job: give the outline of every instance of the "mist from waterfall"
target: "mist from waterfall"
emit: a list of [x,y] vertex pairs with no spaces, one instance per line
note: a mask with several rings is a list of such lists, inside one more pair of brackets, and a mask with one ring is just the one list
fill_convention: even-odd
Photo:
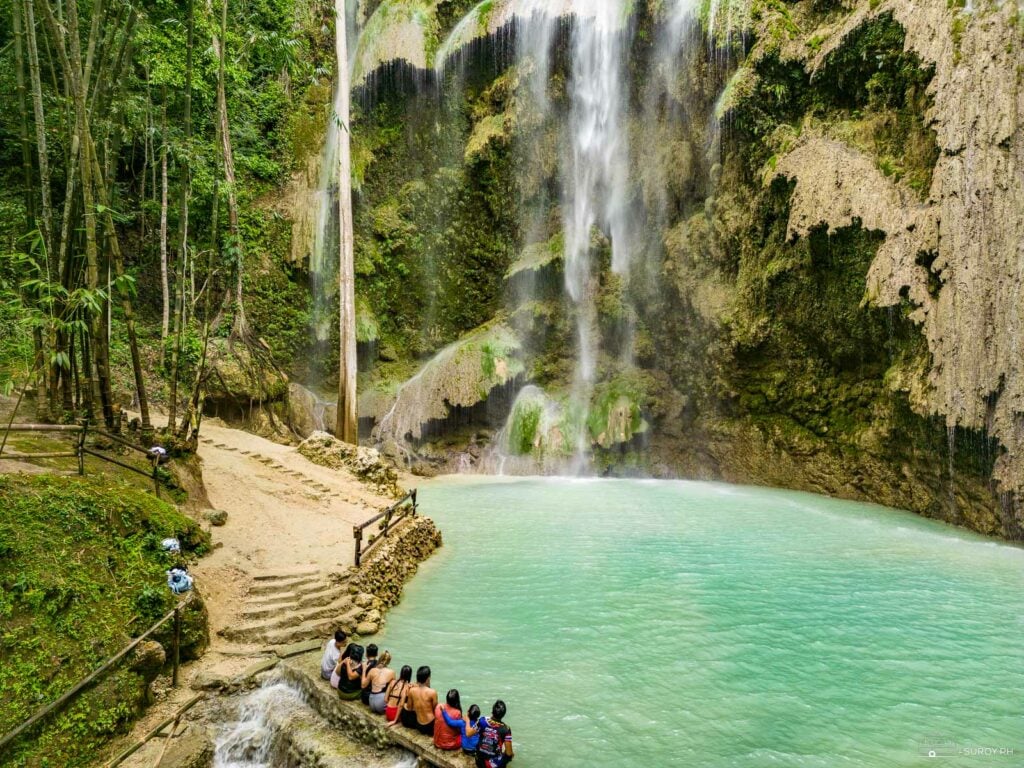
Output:
[[[620,425],[623,418],[620,383],[634,375],[637,338],[645,317],[660,301],[665,236],[694,185],[712,165],[718,125],[703,100],[703,83],[689,80],[694,45],[702,44],[711,25],[726,42],[740,13],[728,0],[714,0],[710,7],[693,0],[666,0],[652,14],[653,41],[637,41],[634,34],[643,15],[630,0],[483,0],[458,21],[439,48],[433,65],[446,94],[466,81],[468,64],[482,52],[481,43],[488,38],[502,57],[511,49],[514,68],[515,152],[525,183],[521,190],[519,225],[524,262],[541,249],[561,257],[561,306],[572,328],[571,371],[547,392],[535,383],[523,390],[493,445],[497,455],[479,463],[489,472],[508,465],[523,469],[530,460],[508,462],[505,446],[518,410],[543,415],[543,424],[557,427],[556,451],[544,451],[535,468],[580,474],[591,470],[595,441],[607,447],[605,411],[616,408]],[[514,327],[531,345],[525,356],[541,354],[546,328],[534,321],[533,309],[552,299],[550,281],[529,265],[509,280],[508,302]],[[558,184],[537,183],[550,169],[537,163],[557,163]],[[399,421],[393,407],[382,422],[380,434],[390,434]],[[646,51],[638,66],[648,77],[637,82],[631,56]],[[602,301],[614,302],[614,318],[603,315]]]

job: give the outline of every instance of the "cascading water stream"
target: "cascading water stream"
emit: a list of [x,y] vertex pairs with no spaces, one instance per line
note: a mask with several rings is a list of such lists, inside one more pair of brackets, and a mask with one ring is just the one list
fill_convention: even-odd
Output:
[[[328,727],[309,707],[301,692],[290,684],[272,678],[261,687],[243,698],[239,704],[237,720],[226,724],[216,740],[213,768],[275,768],[282,765],[299,767],[325,764],[315,755],[301,757],[289,746],[294,733],[308,732],[312,723],[319,727]],[[413,768],[417,764],[415,755],[398,751],[401,756],[395,763],[380,759],[370,759],[365,764],[374,768]]]
[[[335,78],[331,109],[319,164],[317,187],[314,197],[315,207],[312,244],[309,263],[310,286],[313,302],[311,328],[315,355],[320,356],[330,341],[332,328],[336,321],[334,314],[337,299],[338,241],[339,234],[338,187],[338,166],[339,132],[347,129],[339,116],[342,111],[343,95]],[[346,19],[336,21],[345,23],[349,42],[348,68],[352,71],[358,46],[358,28],[355,3],[346,3]]]
[[[628,270],[632,249],[628,200],[628,164],[630,155],[625,123],[626,105],[623,33],[619,25],[623,11],[619,3],[581,1],[572,40],[571,102],[568,129],[568,146],[563,194],[566,292],[575,306],[579,349],[574,381],[578,402],[588,402],[596,371],[598,343],[595,337],[596,314],[594,296],[591,234],[595,225],[607,233],[611,241],[613,271],[622,274]],[[586,449],[584,432],[580,430],[580,454]]]
[[240,705],[238,720],[228,725],[216,742],[213,768],[270,768],[273,764],[275,750],[279,747],[280,725],[289,715],[305,705],[301,695],[294,687],[278,682],[265,685],[244,699]]
[[[632,114],[629,57],[633,51],[634,5],[626,0],[489,0],[477,3],[455,26],[434,57],[439,82],[464,77],[473,41],[495,36],[513,35],[518,84],[513,108],[522,163],[536,163],[537,152],[554,151],[560,180],[549,188],[535,187],[522,202],[520,228],[525,248],[557,250],[562,258],[562,308],[574,331],[573,368],[545,397],[557,411],[563,448],[557,470],[580,474],[590,469],[594,441],[607,447],[605,410],[624,407],[608,390],[633,372],[637,325],[648,301],[659,301],[664,236],[672,221],[675,201],[683,196],[690,177],[709,170],[718,127],[701,90],[686,79],[691,43],[703,39],[697,31],[703,7],[694,0],[666,0],[656,18],[649,82],[640,91],[641,113]],[[535,273],[525,270],[510,293],[510,308],[528,308],[552,299]],[[745,4],[716,0],[706,9],[705,30],[728,37]],[[397,403],[380,423],[379,435],[400,440],[415,420],[406,403]],[[619,301],[621,314],[611,325],[599,320],[599,303],[606,298]],[[552,79],[556,50],[566,55],[565,79]],[[603,254],[609,251],[614,283],[605,280]],[[529,309],[525,310],[521,327],[513,311],[517,330],[531,332]],[[511,432],[516,414],[514,407],[503,434]],[[552,232],[551,221],[556,210],[561,232]],[[499,457],[487,466],[506,466],[498,446]],[[552,456],[547,454],[541,463],[552,470]],[[401,388],[398,399],[407,401],[408,387]],[[535,403],[538,394],[530,390],[525,400]],[[618,430],[628,440],[632,430]]]

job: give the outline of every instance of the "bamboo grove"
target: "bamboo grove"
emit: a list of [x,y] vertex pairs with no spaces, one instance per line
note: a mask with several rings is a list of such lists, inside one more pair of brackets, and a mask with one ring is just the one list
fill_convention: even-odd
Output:
[[[0,91],[3,107],[0,113],[0,254],[0,385],[35,388],[38,419],[91,419],[112,426],[119,417],[117,374],[121,371],[145,432],[164,428],[183,437],[195,430],[199,416],[211,337],[261,350],[246,313],[247,205],[282,181],[289,171],[287,121],[306,88],[331,76],[316,60],[329,54],[333,9],[298,11],[288,0],[154,0],[137,4],[123,0],[0,0]],[[154,400],[167,416],[156,421]]]

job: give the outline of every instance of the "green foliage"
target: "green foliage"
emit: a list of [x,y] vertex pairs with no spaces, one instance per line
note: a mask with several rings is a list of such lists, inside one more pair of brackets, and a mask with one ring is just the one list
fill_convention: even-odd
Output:
[[512,415],[508,439],[508,449],[515,455],[529,455],[533,450],[534,444],[543,414],[543,403],[531,400],[517,405]]
[[285,369],[292,369],[304,356],[310,342],[311,298],[308,291],[280,262],[262,269],[251,269],[246,273],[245,284],[247,317],[273,351],[276,362]]
[[[0,703],[0,730],[5,732],[32,714],[36,708],[58,697],[170,608],[174,600],[166,586],[165,571],[176,559],[160,549],[161,538],[177,536],[187,552],[202,552],[210,541],[198,525],[155,497],[131,487],[100,479],[6,476],[0,478],[0,550],[0,620],[4,626],[0,636],[0,686],[5,694]],[[82,766],[91,764],[99,747],[133,718],[140,703],[141,680],[124,664],[12,747],[0,761],[5,766],[47,765]]]
[[490,320],[499,306],[504,275],[512,259],[517,237],[515,173],[508,147],[494,141],[481,151],[470,167],[463,166],[464,145],[469,128],[462,116],[465,104],[449,105],[445,120],[440,123],[405,93],[385,90],[377,104],[356,122],[353,133],[370,162],[365,166],[362,192],[355,209],[357,287],[379,320],[381,336],[396,341],[408,352],[432,351]]

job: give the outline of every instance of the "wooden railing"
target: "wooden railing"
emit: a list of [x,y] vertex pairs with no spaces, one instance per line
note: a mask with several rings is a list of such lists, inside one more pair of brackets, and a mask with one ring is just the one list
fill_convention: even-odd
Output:
[[[417,510],[417,490],[415,488],[397,502],[366,522],[353,527],[353,534],[355,541],[355,552],[354,559],[356,567],[360,566],[362,556],[381,540],[388,536],[389,531],[400,522],[408,517],[415,517]],[[376,533],[369,535],[364,547],[363,542],[364,531],[378,523],[379,527]]]
[[173,618],[174,624],[171,654],[172,662],[172,685],[177,688],[180,659],[181,609],[192,599],[190,594],[158,621],[116,654],[111,657],[57,700],[41,708],[23,723],[0,738],[0,752],[21,735],[45,718],[64,707],[84,690],[112,668],[144,640]]
[[[72,435],[74,440],[73,450],[44,452],[21,453],[8,450],[5,446],[0,446],[0,459],[6,458],[14,460],[31,460],[65,458],[77,458],[78,475],[85,475],[85,456],[89,455],[140,475],[153,481],[155,494],[159,495],[161,481],[158,470],[160,462],[158,456],[120,436],[87,424],[87,423],[69,425],[33,424],[12,424],[5,429],[9,432],[30,432]],[[101,436],[144,455],[150,465],[150,469],[144,470],[89,447],[86,444],[87,436],[91,433]]]

